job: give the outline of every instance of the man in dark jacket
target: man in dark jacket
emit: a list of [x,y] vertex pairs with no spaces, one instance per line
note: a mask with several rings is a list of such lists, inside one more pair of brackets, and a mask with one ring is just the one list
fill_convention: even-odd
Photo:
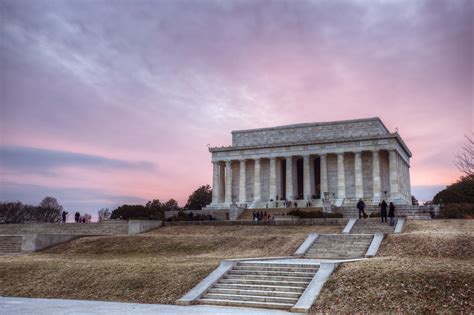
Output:
[[357,204],[357,208],[359,211],[359,219],[363,217],[366,218],[367,216],[364,210],[366,205],[365,204],[362,199],[359,199],[358,203]]
[[390,217],[390,225],[392,226],[394,225],[394,221],[395,213],[394,215],[395,209],[395,207],[393,203],[394,202],[390,202],[389,207],[389,212],[388,216]]
[[385,219],[385,223],[387,223],[387,204],[384,199],[380,204],[381,210],[381,220],[383,224]]

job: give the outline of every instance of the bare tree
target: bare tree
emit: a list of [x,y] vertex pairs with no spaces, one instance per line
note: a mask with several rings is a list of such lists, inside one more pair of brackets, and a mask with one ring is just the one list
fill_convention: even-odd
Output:
[[455,164],[457,168],[467,176],[474,176],[474,133],[472,133],[471,136],[465,136],[467,140],[466,144],[462,145],[462,152],[456,155],[455,160]]
[[36,220],[42,222],[59,222],[61,218],[61,212],[63,211],[63,207],[59,204],[56,198],[49,196],[47,196],[40,202],[36,216]]
[[91,223],[92,216],[90,214],[86,213],[83,215],[83,218],[85,223]]
[[111,210],[110,212],[109,208],[103,208],[98,211],[98,215],[99,221],[102,221],[109,220],[111,216]]

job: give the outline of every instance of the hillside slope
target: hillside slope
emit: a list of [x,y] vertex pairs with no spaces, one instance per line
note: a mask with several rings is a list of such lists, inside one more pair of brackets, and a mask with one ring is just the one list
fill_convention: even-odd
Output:
[[474,309],[474,220],[434,220],[430,221],[409,221],[404,234],[396,235],[388,235],[382,244],[378,257],[368,260],[355,263],[345,264],[338,268],[326,284],[317,302],[312,308],[312,312],[405,312],[409,313],[432,312],[457,312],[472,313]]
[[87,237],[75,240],[38,253],[18,256],[0,256],[0,296],[44,297],[137,302],[148,303],[172,303],[193,287],[216,267],[222,259],[240,257],[273,256],[291,255],[304,240],[309,232],[334,233],[342,231],[342,226],[332,227],[299,226],[289,227],[259,226],[178,226],[161,228],[145,234],[138,235]]

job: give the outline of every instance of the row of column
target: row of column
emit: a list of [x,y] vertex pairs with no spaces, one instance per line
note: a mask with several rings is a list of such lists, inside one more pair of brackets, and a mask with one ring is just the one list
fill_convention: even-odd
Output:
[[[213,188],[212,193],[213,203],[219,200],[221,187],[225,187],[225,203],[232,203],[232,174],[231,161],[225,161],[225,178],[224,175],[222,162],[213,162]],[[379,151],[372,151],[372,156],[373,198],[378,201],[381,197],[381,186],[380,163]],[[345,169],[344,171],[344,153],[337,153],[337,199],[346,199]],[[396,151],[389,151],[389,162],[390,194],[392,198],[396,198],[399,192],[397,174]],[[358,199],[363,197],[362,153],[363,152],[354,152],[355,160],[354,164],[355,174],[355,197]],[[303,192],[304,196],[311,196],[311,171],[310,155],[303,155]],[[293,200],[293,178],[294,174],[293,167],[293,155],[286,157],[286,178],[285,187],[287,200]],[[324,192],[328,192],[327,154],[323,154],[318,156],[320,157],[320,183],[321,199],[324,195]],[[276,157],[270,157],[269,194],[271,199],[275,200],[277,193],[277,180]],[[238,199],[240,203],[246,203],[246,160],[240,160],[239,193]],[[261,166],[260,159],[254,159],[255,163],[254,176],[254,201],[261,201]]]

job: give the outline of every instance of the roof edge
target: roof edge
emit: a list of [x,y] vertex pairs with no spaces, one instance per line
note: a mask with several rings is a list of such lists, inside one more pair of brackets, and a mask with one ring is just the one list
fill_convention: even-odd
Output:
[[339,124],[352,123],[372,121],[379,121],[387,133],[391,133],[381,119],[377,115],[377,117],[364,118],[356,119],[344,120],[325,122],[319,122],[303,123],[295,124],[283,125],[272,127],[257,128],[236,130],[231,131],[231,134],[238,133],[246,133],[258,131],[265,131],[278,129],[278,130],[294,128],[310,127],[326,125],[335,125]]

